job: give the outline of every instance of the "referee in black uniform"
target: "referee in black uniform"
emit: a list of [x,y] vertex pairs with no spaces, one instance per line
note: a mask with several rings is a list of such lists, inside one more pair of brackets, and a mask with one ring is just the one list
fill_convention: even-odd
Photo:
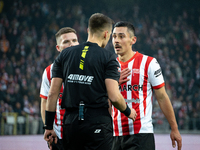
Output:
[[109,40],[112,29],[113,21],[108,17],[99,13],[95,13],[89,18],[88,39],[85,43],[63,50],[54,62],[52,75],[53,77],[48,97],[46,114],[44,139],[51,142],[56,136],[53,130],[53,123],[56,107],[56,101],[63,81],[64,83],[64,88],[62,106],[66,111],[64,119],[63,143],[65,148],[72,150],[110,150],[112,145],[113,132],[112,129],[112,119],[107,108],[109,108],[108,99],[109,98],[112,104],[128,117],[134,120],[136,116],[135,110],[128,107],[118,89],[118,82],[120,75],[118,71],[119,64],[116,60],[116,55],[104,48]]

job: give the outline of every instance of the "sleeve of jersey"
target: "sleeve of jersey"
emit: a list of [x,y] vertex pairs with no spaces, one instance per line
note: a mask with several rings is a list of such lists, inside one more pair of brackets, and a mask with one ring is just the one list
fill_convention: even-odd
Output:
[[149,78],[149,82],[150,82],[153,88],[154,89],[158,89],[164,86],[165,85],[164,80],[162,73],[162,72],[161,68],[159,64],[155,58],[153,58],[149,65],[148,74]]
[[118,70],[119,66],[120,67],[118,62],[116,58],[116,55],[112,55],[108,62],[107,63],[105,73],[105,78],[108,78],[113,79],[119,81],[120,76],[120,72]]
[[59,78],[63,78],[63,74],[62,61],[62,51],[55,60],[54,63],[52,70],[52,78],[58,77]]
[[46,68],[43,73],[41,86],[40,93],[40,97],[46,99],[47,99],[48,93],[50,88],[50,84],[48,79],[47,76]]

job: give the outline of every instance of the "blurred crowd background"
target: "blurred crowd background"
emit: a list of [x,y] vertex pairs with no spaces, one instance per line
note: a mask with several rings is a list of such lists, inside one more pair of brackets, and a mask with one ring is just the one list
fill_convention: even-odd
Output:
[[[16,134],[38,134],[42,132],[42,125],[40,113],[40,99],[39,95],[42,75],[44,69],[53,62],[58,53],[56,49],[55,33],[62,27],[68,26],[74,28],[77,32],[80,43],[87,40],[87,26],[89,17],[96,12],[100,12],[109,16],[116,22],[121,20],[133,23],[136,29],[137,43],[133,46],[133,50],[156,58],[160,64],[165,79],[167,92],[171,100],[180,130],[189,131],[195,131],[200,130],[200,8],[200,0],[170,0],[166,1],[152,0],[126,0],[122,1],[118,0],[110,0],[109,2],[105,0],[99,1],[92,0],[88,1],[73,0],[60,1],[34,0],[30,1],[24,0],[0,0],[0,110],[1,130],[0,134],[13,134],[13,127],[12,120],[8,116],[13,113],[17,113],[17,116],[25,117],[25,122],[22,117],[17,119],[18,130],[20,126],[21,132]],[[155,130],[168,130],[169,127],[161,111],[155,98],[154,97],[153,120]],[[111,41],[108,42],[106,49],[114,52]],[[26,132],[25,131],[27,127],[26,122],[31,130]]]

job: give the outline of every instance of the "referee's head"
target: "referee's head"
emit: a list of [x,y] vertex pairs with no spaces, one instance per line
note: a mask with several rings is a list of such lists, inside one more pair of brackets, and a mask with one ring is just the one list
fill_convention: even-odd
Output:
[[88,31],[89,37],[94,37],[100,39],[98,40],[102,40],[102,44],[99,46],[104,47],[105,47],[110,38],[110,35],[112,31],[112,27],[114,23],[114,21],[112,19],[105,15],[100,13],[96,13],[92,15],[89,19]]

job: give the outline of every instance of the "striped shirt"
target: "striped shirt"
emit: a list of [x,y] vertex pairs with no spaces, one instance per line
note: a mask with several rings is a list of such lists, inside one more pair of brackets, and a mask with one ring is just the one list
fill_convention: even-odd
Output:
[[[63,125],[62,127],[63,123],[63,118],[65,111],[65,109],[61,109],[61,105],[63,90],[63,85],[62,85],[59,96],[57,101],[56,112],[55,118],[54,121],[54,130],[56,133],[59,139],[62,139],[63,137]],[[52,64],[48,66],[44,71],[42,78],[42,82],[40,92],[40,97],[46,99],[47,101],[47,97],[50,89],[52,74],[52,72],[53,64]]]
[[118,136],[131,135],[141,133],[153,133],[152,116],[152,97],[153,89],[158,89],[164,86],[164,81],[162,73],[160,66],[155,58],[141,54],[141,53],[136,52],[134,56],[129,60],[126,62],[122,62],[117,58],[120,64],[121,70],[127,68],[131,69],[131,74],[127,78],[131,79],[128,82],[124,83],[119,86],[120,91],[129,107],[133,108],[135,109],[137,113],[137,117],[134,124],[132,120],[128,118],[113,106],[112,106],[113,128],[114,136]]

